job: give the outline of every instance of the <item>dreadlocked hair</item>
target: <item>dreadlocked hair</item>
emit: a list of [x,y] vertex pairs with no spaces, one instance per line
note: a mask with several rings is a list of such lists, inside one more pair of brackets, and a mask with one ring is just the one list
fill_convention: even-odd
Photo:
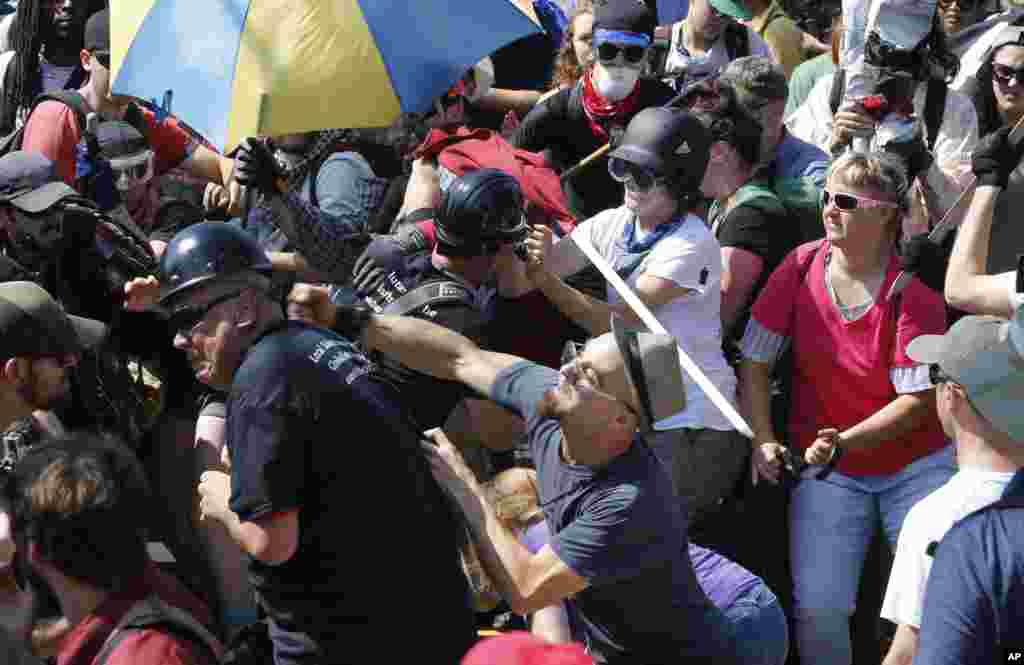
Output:
[[11,45],[15,55],[9,66],[13,68],[7,79],[9,85],[4,85],[3,98],[3,116],[0,120],[4,133],[14,131],[18,109],[29,106],[37,93],[41,88],[40,55],[42,44],[42,0],[25,0],[18,3],[16,14],[10,29]]

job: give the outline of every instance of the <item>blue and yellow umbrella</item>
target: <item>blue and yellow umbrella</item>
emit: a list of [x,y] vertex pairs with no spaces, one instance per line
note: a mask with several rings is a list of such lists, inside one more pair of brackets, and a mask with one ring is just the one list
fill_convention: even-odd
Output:
[[273,135],[329,128],[386,126],[402,112],[423,112],[476,62],[504,45],[541,30],[529,0],[111,0],[112,92],[156,101],[219,147],[228,150],[249,135]]

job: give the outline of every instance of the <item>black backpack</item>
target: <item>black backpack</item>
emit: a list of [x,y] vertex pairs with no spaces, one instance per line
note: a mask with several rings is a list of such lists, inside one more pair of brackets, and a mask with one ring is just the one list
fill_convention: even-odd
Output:
[[93,662],[94,665],[106,665],[116,648],[128,637],[144,629],[157,629],[170,634],[183,637],[200,647],[211,663],[219,662],[223,647],[218,639],[187,612],[168,605],[155,596],[151,595],[133,605],[118,623],[109,635]]
[[[948,89],[948,83],[943,79],[933,77],[928,80],[923,116],[927,137],[927,146],[929,151],[933,151],[937,136],[942,123]],[[839,108],[845,93],[846,79],[845,69],[837,68],[834,73],[829,102],[833,117]]]
[[24,136],[24,132],[32,113],[40,103],[51,100],[58,101],[69,107],[75,113],[79,128],[84,131],[86,124],[87,114],[92,112],[82,95],[76,90],[61,90],[39,95],[34,101],[24,124],[0,140],[0,156],[16,151],[21,150]]

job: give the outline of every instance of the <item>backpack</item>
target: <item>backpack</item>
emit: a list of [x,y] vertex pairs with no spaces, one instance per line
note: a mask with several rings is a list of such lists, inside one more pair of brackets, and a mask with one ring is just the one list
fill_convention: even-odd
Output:
[[790,218],[794,219],[799,228],[798,245],[820,239],[825,235],[822,220],[821,188],[810,177],[786,178],[776,176],[773,170],[768,170],[756,176],[737,191],[734,206],[746,205],[758,208],[770,215],[786,215]]
[[165,603],[153,594],[133,604],[110,633],[93,662],[93,665],[106,665],[116,649],[126,638],[143,629],[156,629],[177,636],[185,637],[194,644],[199,645],[211,663],[218,663],[224,648],[217,638],[188,613]]
[[742,57],[750,56],[750,38],[748,28],[743,24],[733,21],[729,21],[725,27],[723,37],[728,57],[730,62]]
[[32,113],[40,103],[51,100],[58,101],[71,108],[75,114],[79,128],[84,130],[88,113],[92,112],[82,96],[77,90],[61,90],[42,94],[34,100],[24,123],[0,141],[0,156],[16,151],[21,150],[24,136],[24,132]]
[[[927,149],[932,152],[942,123],[948,89],[948,83],[943,79],[933,77],[928,79],[923,117],[927,138]],[[829,102],[833,117],[838,110],[844,96],[846,83],[846,74],[844,68],[837,68],[834,73]]]

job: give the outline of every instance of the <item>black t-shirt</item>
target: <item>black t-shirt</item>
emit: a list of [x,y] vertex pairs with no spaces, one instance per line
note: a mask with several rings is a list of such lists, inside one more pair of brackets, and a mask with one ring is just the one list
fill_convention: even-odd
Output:
[[[515,147],[535,152],[546,151],[556,169],[562,171],[573,166],[606,143],[595,135],[581,103],[580,83],[573,87],[564,89],[535,106],[523,120],[512,139]],[[577,174],[566,186],[566,195],[578,218],[588,218],[604,210],[622,205],[624,187],[611,178],[607,170],[607,157],[602,157]],[[640,79],[639,99],[634,112],[615,119],[609,128],[613,135],[623,130],[639,111],[652,106],[664,106],[675,94],[667,84],[655,79]]]
[[800,244],[799,228],[784,214],[769,213],[761,208],[749,205],[741,205],[729,211],[720,221],[714,221],[713,230],[722,248],[731,247],[745,250],[759,256],[763,263],[762,269],[742,313],[730,331],[724,331],[723,339],[735,341],[742,337],[753,303],[769,277],[790,251]]
[[674,663],[733,663],[736,655],[730,644],[731,630],[724,616],[712,605],[697,582],[688,550],[686,518],[680,511],[667,472],[648,447],[638,437],[627,451],[601,468],[569,464],[561,457],[562,431],[557,419],[537,416],[536,406],[546,391],[558,385],[559,373],[526,361],[502,370],[491,389],[491,399],[524,417],[538,477],[538,494],[551,535],[550,545],[560,560],[590,585],[566,601],[575,639],[585,642],[596,663],[615,665],[668,665]]
[[[396,387],[420,430],[441,426],[458,401],[473,394],[460,383],[440,380],[412,370],[385,356],[375,353],[371,357],[378,365],[377,374]],[[375,263],[388,273],[388,277],[376,291],[365,296],[364,301],[377,312],[416,287],[436,282],[456,281],[460,279],[433,267],[430,251],[405,256],[387,239],[372,241],[367,251],[374,255]],[[483,332],[485,317],[475,303],[451,302],[423,306],[407,315],[427,320],[464,335],[481,346],[485,346]]]
[[393,634],[396,619],[403,619],[401,640],[421,662],[457,662],[474,638],[474,618],[468,604],[468,587],[457,560],[458,523],[419,449],[419,439],[391,388],[374,377],[373,366],[349,341],[329,331],[294,321],[269,332],[250,349],[234,378],[227,404],[227,442],[232,458],[230,507],[246,522],[297,509],[300,523],[298,552],[284,564],[273,566],[251,561],[250,578],[268,615],[329,645],[324,662],[372,662],[355,655],[374,652],[370,645]]

